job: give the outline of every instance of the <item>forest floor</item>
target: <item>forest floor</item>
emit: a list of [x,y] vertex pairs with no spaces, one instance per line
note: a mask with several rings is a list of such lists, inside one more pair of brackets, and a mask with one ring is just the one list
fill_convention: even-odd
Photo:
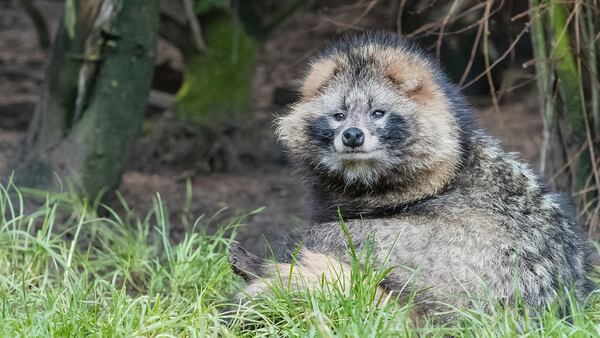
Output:
[[[339,28],[311,13],[300,12],[289,19],[267,39],[260,49],[256,66],[254,84],[254,108],[245,121],[234,121],[215,130],[196,128],[178,119],[175,113],[149,107],[144,130],[119,190],[133,209],[142,214],[149,210],[157,193],[161,195],[171,217],[173,227],[171,236],[175,239],[181,238],[187,229],[178,218],[187,202],[186,183],[191,182],[192,199],[187,212],[195,215],[204,214],[209,217],[226,208],[214,219],[213,224],[223,223],[233,217],[264,207],[262,211],[247,217],[238,237],[243,244],[258,253],[263,252],[266,240],[274,244],[281,233],[303,223],[303,192],[283,151],[273,135],[272,117],[282,109],[272,104],[274,90],[278,87],[295,87],[302,64],[315,48],[337,32]],[[0,172],[8,168],[8,163],[15,157],[36,103],[39,99],[47,53],[38,47],[36,34],[27,17],[17,8],[0,2]],[[536,96],[524,94],[514,95],[506,94],[499,113],[484,100],[473,99],[479,121],[482,125],[501,138],[508,149],[520,152],[525,159],[535,164],[538,157],[541,124],[538,114]],[[157,64],[180,72],[180,62],[176,51],[162,43]],[[62,5],[60,1],[43,0],[38,2],[47,18],[52,31],[56,28]],[[158,73],[155,83],[161,79]]]

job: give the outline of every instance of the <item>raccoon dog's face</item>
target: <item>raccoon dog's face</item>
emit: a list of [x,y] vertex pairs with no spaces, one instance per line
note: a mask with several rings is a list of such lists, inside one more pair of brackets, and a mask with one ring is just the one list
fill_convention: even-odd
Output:
[[[383,180],[398,183],[430,176],[443,180],[457,169],[460,155],[459,129],[456,120],[450,110],[447,96],[437,80],[432,66],[426,58],[406,48],[374,44],[367,44],[346,49],[334,50],[329,54],[316,59],[311,64],[303,84],[301,101],[293,106],[290,113],[278,120],[278,134],[293,155],[319,174],[341,178],[346,185],[360,184],[371,186]],[[449,173],[442,178],[432,175],[441,170]]]

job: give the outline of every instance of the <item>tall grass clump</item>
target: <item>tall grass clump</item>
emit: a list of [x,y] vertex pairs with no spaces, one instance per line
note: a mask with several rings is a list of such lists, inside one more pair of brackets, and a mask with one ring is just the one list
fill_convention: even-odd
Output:
[[219,309],[233,291],[237,283],[229,267],[225,251],[230,239],[224,235],[226,228],[213,235],[204,233],[198,220],[191,232],[179,243],[173,244],[169,237],[169,227],[164,205],[156,198],[154,208],[145,219],[139,219],[124,205],[126,211],[123,216],[103,206],[109,217],[99,217],[96,209],[68,195],[49,195],[40,209],[25,213],[24,196],[14,187],[0,187],[0,336],[10,337],[18,335],[27,337],[44,336],[155,336],[159,334],[194,336],[227,334],[228,330],[219,318]]
[[[182,337],[237,337],[241,336],[332,337],[428,336],[435,337],[457,336],[510,337],[517,335],[540,336],[600,336],[600,304],[592,301],[585,306],[570,302],[568,294],[554,306],[536,315],[526,312],[519,303],[512,309],[502,307],[492,301],[472,309],[448,308],[444,322],[432,317],[416,324],[411,319],[412,310],[418,305],[418,292],[407,292],[400,297],[384,295],[377,291],[380,281],[393,273],[394,267],[381,268],[369,246],[357,251],[349,240],[351,264],[350,281],[323,281],[313,289],[292,289],[286,280],[273,280],[270,292],[258,298],[240,302],[233,301],[243,282],[232,273],[227,257],[227,248],[239,224],[239,220],[213,234],[205,233],[203,217],[190,222],[188,234],[176,244],[169,236],[169,218],[165,205],[157,194],[153,209],[143,218],[136,216],[123,200],[118,212],[105,206],[85,203],[69,194],[47,195],[42,205],[32,209],[19,189],[10,184],[0,187],[0,337],[78,337],[82,336],[103,337],[159,336]],[[346,230],[342,221],[340,231]]]

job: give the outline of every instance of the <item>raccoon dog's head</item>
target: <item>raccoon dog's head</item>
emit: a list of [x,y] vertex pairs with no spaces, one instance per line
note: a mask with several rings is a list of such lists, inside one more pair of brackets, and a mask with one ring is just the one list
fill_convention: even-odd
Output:
[[344,39],[335,43],[311,61],[303,83],[301,100],[291,107],[291,112],[278,120],[278,135],[294,157],[305,163],[317,174],[339,179],[347,186],[354,185],[373,186],[382,181],[404,185],[412,179],[429,180],[432,187],[446,185],[459,166],[461,155],[461,118],[454,111],[462,109],[455,103],[460,101],[457,90],[447,82],[434,63],[425,55],[394,34],[374,34],[370,33]]

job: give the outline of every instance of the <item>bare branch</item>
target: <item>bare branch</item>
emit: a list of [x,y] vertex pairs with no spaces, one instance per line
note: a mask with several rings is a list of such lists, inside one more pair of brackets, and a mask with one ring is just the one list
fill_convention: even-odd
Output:
[[194,7],[192,0],[182,0],[184,7],[188,23],[192,32],[193,37],[193,41],[197,50],[201,51],[205,51],[206,47],[202,34],[201,26],[195,12]]

